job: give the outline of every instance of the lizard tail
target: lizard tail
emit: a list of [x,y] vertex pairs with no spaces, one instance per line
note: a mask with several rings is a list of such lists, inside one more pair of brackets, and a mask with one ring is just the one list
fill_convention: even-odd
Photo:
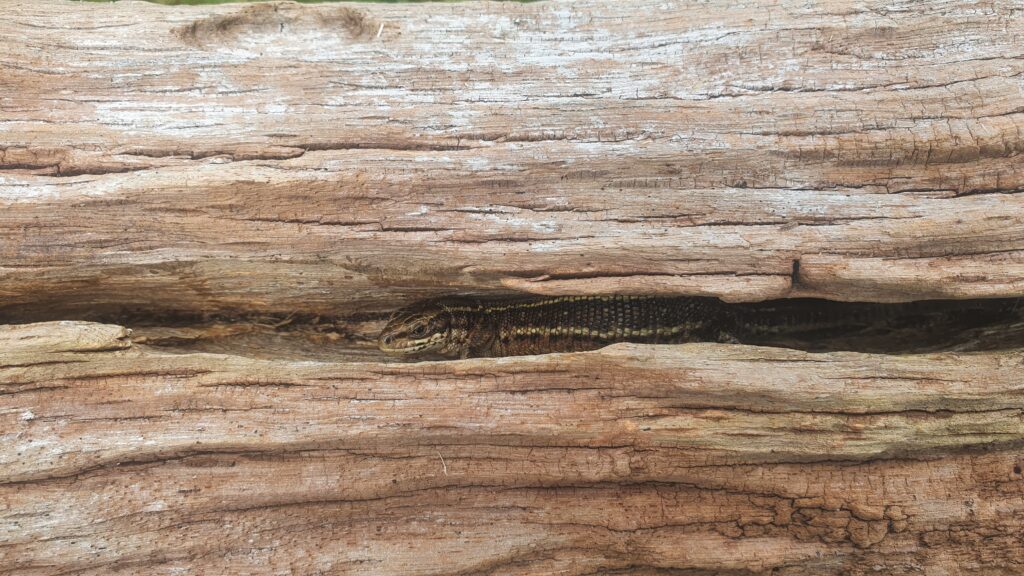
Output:
[[808,338],[838,336],[868,330],[919,329],[932,331],[939,330],[964,330],[977,327],[1024,320],[1024,298],[1000,298],[1002,299],[936,300],[895,303],[840,302],[812,299],[788,299],[736,305],[734,323],[738,328],[740,340],[752,342],[777,337],[803,336]]

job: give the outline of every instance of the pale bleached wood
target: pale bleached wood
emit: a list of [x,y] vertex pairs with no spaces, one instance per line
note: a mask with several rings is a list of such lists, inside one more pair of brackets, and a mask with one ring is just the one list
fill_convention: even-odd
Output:
[[1021,169],[1024,19],[1013,1],[688,3],[663,0],[405,5],[233,5],[171,8],[130,1],[109,5],[17,0],[5,3],[0,29],[0,131],[0,291],[4,316],[25,321],[124,311],[301,311],[324,314],[387,309],[416,297],[455,291],[565,293],[618,292],[711,294],[736,301],[795,296],[885,300],[1016,295],[1024,291],[1024,173]]
[[67,321],[57,323],[49,322],[21,325],[0,325],[0,351],[9,358],[15,355],[41,355],[65,352],[87,352],[128,348],[130,344],[128,338],[131,334],[131,330],[118,326],[85,322]]
[[[845,353],[820,354],[732,345],[614,346],[590,353],[410,364],[267,361],[228,355],[170,354],[138,347],[123,350],[122,328],[82,323],[54,323],[50,334],[69,343],[0,356],[0,558],[0,572],[13,574],[214,573],[536,574],[657,573],[661,570],[707,570],[725,574],[1012,573],[1024,566],[1022,444],[1024,436],[1023,354],[1016,352],[887,356]],[[0,330],[0,346],[39,332],[32,326]],[[105,346],[91,335],[108,334]]]

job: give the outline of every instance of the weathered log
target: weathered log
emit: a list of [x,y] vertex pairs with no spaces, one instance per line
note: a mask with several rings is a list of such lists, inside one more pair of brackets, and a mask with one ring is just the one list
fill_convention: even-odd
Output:
[[173,8],[127,2],[105,7],[35,0],[5,3],[0,106],[3,226],[0,230],[0,309],[9,319],[36,320],[41,309],[58,319],[110,310],[344,312],[388,309],[415,296],[459,290],[553,293],[696,293],[746,300],[805,295],[857,301],[1014,295],[1024,291],[1024,177],[1021,167],[1024,21],[1015,2],[850,3],[701,4],[658,1],[447,5],[318,5],[274,4]]
[[[11,0],[0,26],[0,324],[0,357],[0,573],[753,574],[1018,574],[1024,569],[1024,355],[1019,348],[990,352],[889,355],[808,352],[738,345],[616,346],[589,353],[412,364],[387,363],[357,340],[379,328],[381,313],[417,297],[450,292],[706,294],[737,301],[797,296],[886,301],[1024,295],[1023,12],[1012,2],[681,3],[670,0],[405,5],[228,5],[197,8]],[[70,321],[105,316],[107,324]]]
[[[672,569],[790,574],[1012,573],[1024,565],[1022,446],[1024,431],[1022,353],[883,356],[848,353],[822,354],[732,345],[614,346],[597,352],[438,363],[401,364],[264,361],[223,355],[176,354],[126,347],[124,329],[114,326],[62,323],[0,330],[0,347],[20,346],[0,359],[0,429],[6,431],[0,450],[0,571],[22,574],[198,571],[417,574],[655,573]],[[49,339],[34,338],[45,327]]]

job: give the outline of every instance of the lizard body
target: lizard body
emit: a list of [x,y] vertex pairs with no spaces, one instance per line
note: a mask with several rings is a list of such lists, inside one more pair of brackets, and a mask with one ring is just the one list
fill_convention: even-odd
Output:
[[[521,300],[480,300],[468,298],[446,298],[421,302],[395,312],[378,339],[379,349],[392,354],[410,356],[437,355],[455,358],[520,355],[593,350],[615,342],[657,343],[709,342],[730,342],[757,343],[778,335],[798,333],[839,332],[901,322],[924,325],[937,314],[958,313],[962,316],[977,316],[977,310],[992,312],[994,307],[953,301],[916,302],[901,304],[850,303],[803,300],[783,300],[749,304],[727,304],[715,298],[701,297],[609,296],[570,296]],[[1017,308],[1017,301],[1010,300],[1000,306]]]

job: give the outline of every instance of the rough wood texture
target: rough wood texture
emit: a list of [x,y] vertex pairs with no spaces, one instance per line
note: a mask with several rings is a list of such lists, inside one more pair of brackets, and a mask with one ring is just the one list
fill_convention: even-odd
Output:
[[175,573],[181,569],[219,573],[532,574],[542,573],[733,574],[1015,574],[1024,566],[1023,385],[1021,353],[894,357],[839,353],[825,355],[733,345],[617,346],[590,353],[416,364],[262,361],[222,355],[164,353],[125,347],[123,328],[63,322],[47,326],[50,339],[38,340],[38,325],[0,330],[0,347],[19,342],[20,350],[0,357],[0,540],[0,572],[23,574]]
[[1019,154],[1024,146],[1024,14],[1016,1],[691,3],[660,0],[418,5],[228,5],[198,9],[123,2],[101,8],[88,4],[17,0],[6,3],[0,29],[0,127],[4,135],[0,155],[0,309],[11,320],[29,303],[59,319],[109,309],[305,311],[332,314],[389,308],[412,297],[456,290],[523,290],[546,294],[618,292],[713,294],[737,301],[804,295],[873,300],[1010,295],[1024,292],[1024,172]]
[[[227,5],[200,8],[8,0],[0,27],[0,324],[0,349],[0,574],[629,574],[633,575],[1020,574],[1024,568],[1024,351],[918,355],[817,354],[736,345],[616,346],[592,353],[418,364],[388,364],[343,337],[373,332],[383,312],[416,297],[456,291],[615,292],[710,294],[737,301],[804,295],[869,300],[1024,295],[1024,11],[1017,2],[677,2],[669,0],[413,5]],[[291,315],[302,320],[286,338],[274,330]],[[79,321],[101,315],[136,330]]]

